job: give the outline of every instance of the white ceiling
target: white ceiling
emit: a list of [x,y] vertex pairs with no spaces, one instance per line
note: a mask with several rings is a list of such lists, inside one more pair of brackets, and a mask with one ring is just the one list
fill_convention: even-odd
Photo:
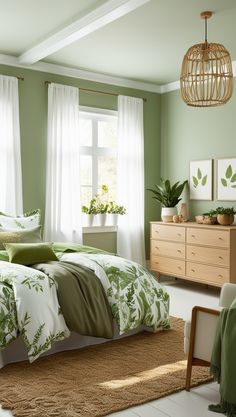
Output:
[[230,52],[233,60],[236,60],[236,0],[95,0],[20,0],[0,0],[0,53],[20,57],[19,62],[27,63],[36,62],[40,59],[46,62],[60,65],[158,85],[172,82],[178,79],[183,55],[192,44],[204,41],[204,23],[199,17],[200,11],[211,10],[215,13],[209,23],[209,41],[222,43]]

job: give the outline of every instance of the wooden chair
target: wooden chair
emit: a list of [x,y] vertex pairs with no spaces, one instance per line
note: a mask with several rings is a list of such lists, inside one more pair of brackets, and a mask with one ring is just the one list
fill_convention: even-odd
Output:
[[211,355],[213,346],[215,333],[219,315],[221,309],[225,307],[228,308],[236,297],[236,284],[231,284],[227,283],[222,287],[219,302],[219,306],[214,309],[199,306],[195,306],[192,311],[192,320],[185,323],[184,347],[185,353],[188,353],[188,358],[186,380],[186,390],[189,391],[191,386],[191,380],[192,366],[210,366]]

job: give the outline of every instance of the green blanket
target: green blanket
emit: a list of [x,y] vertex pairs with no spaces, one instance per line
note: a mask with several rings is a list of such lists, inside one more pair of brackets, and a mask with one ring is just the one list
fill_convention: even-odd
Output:
[[113,338],[113,320],[111,310],[101,283],[92,270],[84,266],[80,266],[71,262],[55,261],[36,264],[31,267],[46,274],[48,277],[53,279],[57,284],[58,301],[60,306],[66,323],[69,329],[83,335],[108,338]]
[[236,417],[236,298],[229,308],[224,308],[221,312],[218,323],[213,350],[211,361],[211,373],[220,385],[221,402],[217,405],[210,405],[209,410],[224,414],[230,417]]

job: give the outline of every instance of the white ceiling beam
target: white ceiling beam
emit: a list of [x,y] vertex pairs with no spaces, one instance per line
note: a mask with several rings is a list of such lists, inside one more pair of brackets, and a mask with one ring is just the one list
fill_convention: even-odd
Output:
[[149,2],[151,0],[108,0],[102,5],[86,15],[80,18],[71,24],[65,27],[43,41],[37,44],[19,56],[19,62],[22,64],[31,65],[39,61],[80,39],[101,28],[125,15]]

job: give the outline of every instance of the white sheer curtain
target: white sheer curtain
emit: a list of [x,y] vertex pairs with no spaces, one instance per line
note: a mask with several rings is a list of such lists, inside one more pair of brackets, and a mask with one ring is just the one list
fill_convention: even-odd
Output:
[[80,187],[79,154],[80,154],[79,139],[79,92],[78,88],[51,83],[48,88],[48,132],[47,155],[46,199],[45,226],[44,236],[46,240],[60,241],[81,242],[82,238],[81,210]]
[[1,181],[0,204],[0,211],[6,212],[13,215],[16,215],[23,212],[22,189],[21,153],[20,146],[19,106],[18,89],[18,80],[14,77],[0,75],[0,175]]
[[126,215],[120,216],[119,221],[117,237],[117,249],[119,255],[145,265],[144,232],[144,148],[143,125],[143,100],[131,97],[120,96],[118,98],[118,195],[119,203],[123,204],[126,208]]

